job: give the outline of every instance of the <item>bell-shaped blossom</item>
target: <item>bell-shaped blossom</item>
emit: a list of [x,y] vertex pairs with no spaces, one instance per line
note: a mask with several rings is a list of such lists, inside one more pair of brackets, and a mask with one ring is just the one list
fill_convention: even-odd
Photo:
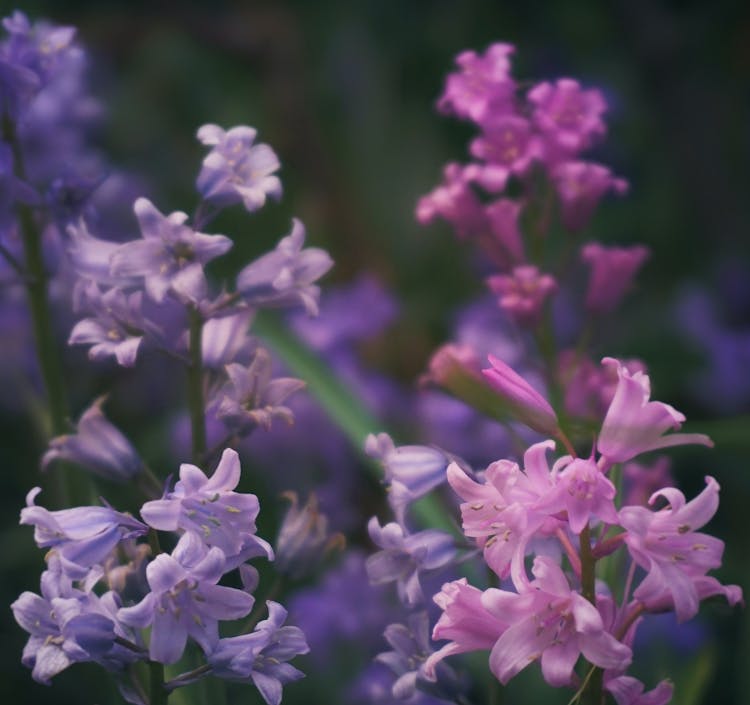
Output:
[[303,249],[305,234],[305,227],[298,219],[294,219],[291,233],[280,241],[275,249],[257,259],[242,269],[237,278],[237,292],[253,307],[288,307],[300,304],[311,314],[318,314],[319,289],[314,283],[330,269],[333,263],[328,253],[319,248],[311,247]]
[[420,498],[446,481],[446,470],[451,460],[444,452],[435,447],[415,445],[396,446],[388,433],[369,434],[365,443],[365,453],[378,460],[382,465],[387,483],[399,482],[408,489],[413,499]]
[[714,443],[704,434],[692,434],[676,433],[664,436],[668,430],[679,429],[685,419],[684,415],[669,405],[661,402],[650,401],[650,378],[640,370],[632,373],[619,361],[613,358],[603,358],[602,365],[617,370],[619,380],[615,393],[604,420],[597,442],[597,449],[609,464],[625,462],[645,452],[665,447],[688,444],[699,444],[711,447]]
[[166,664],[175,663],[182,655],[189,635],[205,650],[209,651],[218,640],[218,621],[239,619],[247,615],[253,607],[254,598],[244,591],[216,584],[227,569],[223,552],[215,546],[209,549],[194,532],[187,532],[180,539],[172,554],[161,553],[147,566],[146,573],[150,591],[137,605],[122,608],[117,612],[118,619],[127,625],[140,628],[152,627],[149,654],[151,660]]
[[138,219],[143,238],[121,245],[111,256],[111,273],[116,276],[129,276],[142,277],[147,294],[156,302],[162,302],[171,291],[184,303],[198,304],[206,298],[207,284],[203,268],[207,262],[227,252],[232,246],[232,240],[222,235],[212,235],[196,232],[186,224],[188,215],[178,211],[164,217],[147,198],[138,198],[134,205],[134,211]]
[[622,506],[640,505],[645,506],[653,493],[664,487],[674,486],[675,482],[671,470],[671,459],[666,456],[658,456],[651,464],[647,465],[635,462],[629,462],[623,465],[623,493]]
[[486,207],[485,212],[490,230],[494,236],[495,240],[500,247],[509,265],[517,264],[524,260],[524,252],[523,241],[518,222],[523,206],[522,202],[504,198],[500,198]]
[[554,168],[551,175],[560,201],[562,223],[568,230],[578,232],[587,226],[600,200],[607,192],[612,191],[621,195],[627,191],[628,185],[625,180],[614,177],[609,169],[599,164],[580,161],[568,161],[559,164]]
[[559,431],[557,417],[549,402],[524,379],[505,363],[493,355],[487,356],[492,368],[481,370],[493,390],[500,394],[513,417],[533,429],[547,435],[556,435]]
[[202,143],[213,148],[204,159],[196,184],[198,191],[206,201],[223,206],[239,202],[250,212],[260,209],[265,203],[267,196],[279,200],[282,190],[281,182],[275,173],[280,167],[279,158],[268,144],[254,144],[257,131],[249,126],[235,126],[226,131],[216,124],[207,124],[198,129],[197,136]]
[[491,121],[487,121],[483,126],[483,130],[479,137],[472,141],[470,149],[472,155],[485,162],[483,169],[493,171],[492,181],[503,185],[511,175],[521,175],[527,172],[533,160],[541,157],[541,145],[530,123],[525,119],[511,115],[501,115]]
[[665,705],[671,701],[673,690],[673,684],[668,680],[663,680],[652,690],[646,691],[643,683],[634,677],[625,675],[610,677],[605,671],[604,678],[604,689],[610,693],[618,705]]
[[438,102],[438,108],[441,112],[448,113],[480,123],[487,117],[512,110],[515,83],[510,76],[510,56],[515,50],[511,44],[495,43],[489,46],[482,56],[470,50],[461,53],[454,59],[460,71],[449,74],[446,80],[445,89]]
[[612,482],[602,473],[593,459],[576,458],[567,462],[557,463],[552,473],[554,488],[544,499],[537,504],[536,509],[554,513],[566,510],[571,531],[579,535],[594,517],[608,524],[618,524],[618,517],[614,502],[616,489]]
[[107,397],[99,397],[81,416],[76,427],[76,433],[56,437],[51,440],[48,448],[41,461],[42,469],[46,469],[50,463],[62,460],[78,464],[95,474],[111,480],[125,482],[135,477],[143,469],[143,462],[135,449],[125,436],[106,417],[101,409]]
[[491,291],[498,296],[498,304],[513,320],[522,325],[534,326],[539,323],[546,299],[557,290],[557,283],[553,276],[541,273],[535,265],[520,265],[513,268],[512,274],[497,274],[488,278],[487,283]]
[[581,653],[590,663],[605,669],[609,668],[626,669],[632,658],[631,649],[617,640],[606,630],[598,609],[579,593],[571,589],[562,569],[552,559],[539,555],[534,561],[532,572],[535,578],[524,592],[515,593],[493,588],[486,590],[482,596],[482,605],[499,619],[507,621],[509,625],[493,646],[490,656],[490,669],[503,685],[536,659],[541,659],[542,672],[546,682],[556,688],[572,684],[574,667]]
[[282,521],[276,543],[275,558],[275,567],[277,572],[288,575],[293,578],[299,578],[313,572],[319,567],[325,554],[329,552],[337,546],[341,548],[345,542],[344,536],[339,533],[331,534],[328,525],[328,517],[319,510],[316,494],[311,493],[306,503],[300,506],[296,492],[290,491],[284,495],[292,503]]
[[655,512],[643,507],[628,506],[619,511],[620,523],[626,530],[625,542],[634,561],[648,572],[634,593],[634,597],[650,608],[673,606],[679,622],[688,619],[697,613],[700,600],[704,595],[722,592],[733,605],[741,599],[741,590],[734,585],[724,589],[713,579],[706,576],[707,571],[720,567],[724,545],[721,540],[697,531],[712,518],[718,507],[719,484],[708,475],[705,489],[693,500],[686,502],[684,494],[675,488],[664,488],[654,493],[648,501],[652,506],[660,497],[668,502],[668,506]]
[[266,601],[269,618],[259,622],[252,633],[219,640],[207,656],[213,676],[234,681],[250,681],[256,686],[267,705],[277,705],[281,702],[283,686],[304,677],[303,673],[288,663],[295,656],[307,653],[309,649],[303,632],[296,626],[283,626],[288,613],[278,602]]
[[[68,236],[67,251],[73,266],[81,281],[85,282],[84,289],[88,289],[90,282],[94,282],[100,286],[126,288],[139,282],[137,277],[129,277],[113,276],[110,267],[110,261],[112,256],[123,243],[101,239],[92,234],[89,229],[89,225],[83,217],[67,226],[66,231]],[[80,305],[76,305],[76,310],[80,309]]]
[[482,603],[482,591],[468,584],[466,577],[443,585],[440,593],[436,594],[433,599],[442,612],[433,630],[432,636],[433,640],[451,640],[447,644],[429,656],[424,665],[425,677],[432,679],[435,674],[435,668],[438,663],[450,655],[479,650],[488,650],[492,648],[500,636],[508,628],[508,622],[486,609]]
[[584,246],[581,251],[581,259],[592,267],[586,297],[586,309],[594,313],[607,314],[616,309],[624,296],[632,286],[634,276],[651,253],[646,246],[637,245],[630,247],[606,247],[594,241]]
[[53,548],[59,554],[64,572],[77,580],[85,577],[89,568],[103,561],[121,540],[145,534],[148,528],[130,515],[121,513],[108,506],[88,506],[52,511],[33,503],[41,488],[35,487],[26,495],[27,507],[21,511],[20,524],[34,526],[34,539],[39,548]]
[[557,149],[565,154],[573,155],[589,147],[607,132],[602,117],[607,107],[603,95],[597,89],[583,90],[577,80],[562,77],[553,84],[546,81],[535,86],[528,92],[527,97],[533,108],[532,119],[538,128]]
[[454,673],[444,664],[437,673],[433,662],[429,675],[426,671],[427,662],[433,655],[429,634],[429,618],[426,610],[410,614],[406,624],[398,623],[388,625],[384,632],[385,639],[393,650],[376,655],[376,661],[385,665],[397,676],[391,688],[392,696],[399,700],[408,700],[416,695],[418,690],[428,690],[431,694],[444,697],[446,701],[455,701],[458,682]]
[[115,637],[133,639],[132,635],[117,623],[115,616],[120,603],[116,593],[110,591],[99,597],[95,593],[76,591],[67,595],[61,595],[43,575],[41,596],[31,592],[24,592],[11,606],[16,622],[31,635],[23,651],[22,663],[32,669],[32,677],[40,683],[49,684],[50,679],[73,663],[95,661],[109,670],[120,670],[139,658],[134,651],[115,644]]
[[202,362],[204,366],[213,369],[220,369],[231,363],[240,362],[246,362],[250,358],[256,342],[247,334],[255,312],[247,308],[231,315],[215,318],[211,318],[204,323],[202,329]]
[[439,530],[429,529],[409,535],[400,524],[392,522],[381,527],[376,517],[372,517],[368,524],[368,531],[371,539],[381,550],[367,558],[367,571],[373,585],[396,581],[400,599],[408,605],[415,605],[423,602],[423,594],[418,572],[434,570],[448,565],[455,557],[455,546],[451,536]]
[[250,558],[263,555],[273,558],[273,551],[268,543],[256,535],[256,519],[259,512],[259,503],[256,495],[233,492],[240,480],[241,469],[238,453],[229,447],[223,451],[219,464],[210,479],[196,465],[182,464],[179,471],[180,480],[176,483],[173,491],[167,492],[163,499],[146,502],[141,509],[141,515],[146,523],[159,530],[172,531],[182,530],[194,533],[207,546],[220,548],[225,558],[226,571],[236,567]]
[[289,424],[293,423],[293,411],[283,404],[287,398],[304,387],[305,383],[299,379],[282,377],[272,378],[272,358],[265,348],[258,348],[251,364],[247,367],[239,363],[233,363],[226,365],[225,369],[229,382],[224,386],[217,399],[216,417],[236,433],[243,435],[260,426],[269,429],[274,419],[280,419]]
[[142,292],[138,291],[128,294],[117,288],[112,288],[105,292],[101,291],[96,283],[90,282],[79,295],[84,307],[92,314],[81,320],[72,328],[68,341],[69,345],[91,345],[88,355],[91,360],[101,360],[113,356],[121,366],[132,367],[135,363],[138,352],[144,337],[145,322],[142,313]]
[[[484,552],[484,558],[491,569],[501,578],[507,577],[513,567],[514,581],[524,582],[523,557],[526,545],[532,533],[542,528],[549,518],[546,513],[536,511],[535,507],[553,490],[550,470],[546,458],[547,451],[554,448],[554,441],[546,441],[532,445],[524,455],[524,473],[514,461],[500,460],[493,463],[486,470],[484,483],[476,482],[454,463],[448,467],[447,474],[450,485],[463,501],[461,508],[463,532],[466,536],[475,539]],[[559,525],[552,519],[553,529]]]

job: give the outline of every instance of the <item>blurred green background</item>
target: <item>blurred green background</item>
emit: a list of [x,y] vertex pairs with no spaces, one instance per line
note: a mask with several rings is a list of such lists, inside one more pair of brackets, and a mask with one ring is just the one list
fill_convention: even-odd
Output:
[[[467,48],[482,50],[494,40],[515,43],[514,76],[532,81],[569,75],[604,91],[610,104],[608,139],[594,156],[631,182],[630,195],[602,206],[587,235],[611,243],[646,243],[654,250],[635,293],[607,332],[616,348],[607,353],[639,355],[649,363],[657,399],[667,400],[688,415],[693,429],[710,432],[718,443],[714,454],[675,452],[676,474],[689,496],[702,487],[703,474],[714,473],[722,486],[722,504],[712,528],[727,544],[725,568],[717,574],[728,583],[750,584],[750,543],[744,517],[750,496],[748,408],[732,408],[729,414],[691,394],[691,384],[706,363],[699,346],[682,336],[675,312],[686,286],[699,286],[716,299],[718,317],[730,330],[750,330],[750,196],[750,4],[737,2],[681,2],[553,0],[541,2],[336,0],[247,2],[84,2],[51,0],[19,4],[29,16],[77,26],[81,42],[91,50],[93,87],[109,111],[97,139],[114,161],[141,175],[161,211],[193,210],[193,182],[204,151],[193,136],[201,123],[252,124],[281,157],[284,198],[251,218],[229,211],[211,229],[234,234],[237,267],[272,246],[288,229],[292,214],[306,222],[309,243],[327,248],[337,263],[327,282],[347,282],[360,271],[373,271],[398,295],[402,318],[371,364],[405,382],[417,378],[431,349],[448,337],[450,314],[483,289],[472,275],[470,254],[442,224],[422,230],[412,218],[416,198],[435,187],[445,161],[465,159],[471,127],[438,115],[433,107],[456,53]],[[661,674],[672,671],[678,687],[675,704],[750,703],[750,621],[746,612],[711,603],[701,613],[713,646],[695,658],[661,654]],[[35,449],[25,438],[24,421],[3,417],[6,466],[2,483],[5,562],[14,568],[2,581],[3,602],[8,605],[23,589],[35,589],[39,558],[28,531],[11,523],[36,475]],[[25,635],[13,624],[2,646],[3,680],[9,703],[99,702],[84,680],[103,684],[92,668],[76,666],[49,689],[34,684],[18,662]],[[289,702],[304,702],[304,687],[290,689]],[[3,16],[18,5],[3,3]]]

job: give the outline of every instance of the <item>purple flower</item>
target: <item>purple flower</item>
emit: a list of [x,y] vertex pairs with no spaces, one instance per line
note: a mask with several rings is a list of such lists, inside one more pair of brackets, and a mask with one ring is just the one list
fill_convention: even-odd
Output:
[[650,251],[647,247],[639,245],[626,248],[622,247],[606,247],[596,242],[590,242],[581,249],[581,258],[592,267],[586,298],[586,308],[593,313],[606,314],[614,310],[631,287],[635,275],[649,255]]
[[282,403],[290,396],[304,387],[305,383],[295,378],[271,378],[272,370],[272,362],[269,352],[263,348],[258,348],[251,364],[246,367],[238,363],[226,365],[225,370],[229,381],[217,398],[215,414],[226,426],[242,436],[259,426],[270,429],[273,419],[280,418],[289,424],[293,423],[293,412]]
[[149,653],[151,660],[166,664],[175,663],[182,655],[189,635],[207,652],[218,642],[218,620],[231,620],[243,617],[249,613],[254,601],[253,597],[244,591],[216,584],[226,570],[224,555],[218,547],[207,548],[196,534],[187,531],[181,538],[171,555],[159,554],[147,567],[146,571],[150,592],[136,605],[118,610],[118,619],[128,625],[141,628],[152,626]]
[[69,345],[91,345],[88,354],[90,360],[100,360],[114,356],[119,364],[125,367],[132,367],[135,363],[139,348],[143,340],[145,323],[142,313],[142,292],[138,291],[128,294],[114,287],[103,294],[96,283],[90,281],[82,295],[85,299],[84,305],[93,315],[78,322],[71,331],[68,341]]
[[618,641],[605,630],[602,618],[596,607],[577,592],[572,591],[561,568],[548,557],[538,556],[534,561],[532,572],[535,577],[526,590],[518,594],[494,588],[485,591],[481,601],[483,606],[499,619],[507,621],[509,625],[493,646],[490,657],[490,667],[495,676],[504,684],[535,660],[541,658],[542,673],[546,682],[555,687],[570,685],[573,679],[573,669],[581,653],[593,664],[605,669],[610,668],[624,669],[629,665],[632,655],[631,649]]
[[686,503],[683,493],[675,488],[664,488],[654,493],[648,501],[652,506],[660,497],[667,500],[669,506],[655,512],[643,507],[624,507],[619,514],[620,522],[627,531],[625,542],[634,561],[649,573],[634,592],[634,597],[650,608],[657,610],[666,607],[674,609],[680,622],[690,618],[697,613],[700,600],[709,595],[724,594],[731,605],[741,601],[742,592],[738,586],[722,586],[713,578],[706,576],[707,571],[721,566],[724,543],[717,538],[695,531],[707,523],[717,511],[719,486],[714,478],[706,476],[706,487],[696,498]]
[[230,680],[243,681],[252,681],[268,705],[279,705],[282,698],[282,686],[304,677],[303,673],[289,664],[288,661],[298,655],[307,653],[309,649],[303,633],[297,626],[282,626],[287,616],[287,611],[278,603],[271,601],[266,602],[269,613],[268,619],[260,622],[252,633],[219,640],[208,656],[208,661],[212,668],[213,675]]
[[259,510],[259,503],[256,495],[233,492],[239,481],[241,471],[238,453],[231,449],[225,449],[216,470],[210,479],[195,465],[185,464],[180,465],[180,478],[172,492],[168,492],[163,499],[146,502],[141,509],[141,516],[151,527],[165,531],[182,530],[195,533],[207,546],[220,548],[226,561],[226,570],[236,567],[250,558],[263,555],[273,558],[273,552],[269,544],[257,536],[255,523]]
[[618,705],[666,705],[672,699],[673,685],[669,680],[663,680],[653,689],[645,693],[644,683],[633,677],[624,675],[610,678],[605,671],[604,680],[604,687],[614,698]]
[[273,174],[281,167],[278,158],[270,146],[263,144],[253,144],[258,131],[248,126],[236,126],[226,131],[214,124],[207,124],[198,129],[197,137],[203,144],[213,147],[204,160],[196,184],[198,191],[206,200],[222,206],[242,202],[248,211],[252,212],[262,207],[269,196],[278,200],[281,196],[282,187],[279,178]]
[[330,269],[333,263],[329,255],[322,249],[313,247],[304,249],[305,229],[300,220],[294,219],[291,233],[280,241],[275,250],[262,256],[242,269],[237,278],[237,291],[253,307],[286,307],[302,304],[309,313],[317,314],[318,310],[319,288],[313,284]]
[[170,291],[183,302],[195,304],[205,300],[207,285],[203,267],[207,262],[227,252],[232,246],[232,240],[222,235],[212,235],[196,232],[185,224],[188,216],[180,211],[166,216],[159,212],[148,199],[138,198],[134,205],[134,211],[138,219],[143,238],[121,245],[111,256],[111,273],[116,276],[130,276],[143,277],[146,291],[155,302],[162,302]]
[[29,491],[26,498],[27,507],[21,511],[20,524],[35,526],[34,539],[39,548],[54,548],[61,559],[63,572],[76,580],[86,576],[89,568],[103,561],[121,540],[145,534],[148,528],[128,514],[119,513],[110,507],[84,506],[50,512],[43,507],[34,504],[35,497],[42,491],[37,487]]
[[253,317],[253,310],[244,310],[232,315],[208,319],[204,324],[202,330],[202,361],[205,366],[215,369],[219,369],[230,363],[245,361],[249,359],[254,343],[248,335],[248,331]]
[[597,449],[609,464],[627,461],[642,453],[660,448],[686,444],[699,444],[713,447],[713,441],[704,434],[689,434],[677,433],[664,436],[666,431],[680,428],[686,417],[671,406],[662,402],[650,401],[650,378],[640,370],[632,373],[619,361],[613,358],[603,358],[602,364],[616,370],[619,378],[617,387],[603,423],[597,443]]
[[143,463],[137,452],[125,436],[112,424],[106,418],[102,410],[106,397],[99,397],[83,414],[78,422],[75,435],[58,436],[50,441],[49,448],[42,458],[41,464],[44,471],[51,462],[62,460],[76,463],[96,474],[111,480],[120,481],[128,481],[137,475],[143,468]]
[[424,599],[418,572],[437,569],[445,566],[453,560],[455,553],[455,546],[451,536],[441,531],[430,529],[408,535],[399,524],[391,522],[381,527],[376,517],[372,517],[368,524],[368,531],[372,540],[381,550],[367,558],[367,571],[371,581],[375,584],[379,584],[396,581],[400,599],[411,606],[421,603]]

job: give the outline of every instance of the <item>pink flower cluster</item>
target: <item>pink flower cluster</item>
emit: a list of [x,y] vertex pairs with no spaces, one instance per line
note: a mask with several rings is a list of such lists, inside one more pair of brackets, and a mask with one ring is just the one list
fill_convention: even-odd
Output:
[[[513,590],[491,588],[481,591],[464,578],[445,584],[434,600],[443,612],[433,631],[433,639],[450,641],[426,660],[425,675],[434,677],[436,665],[449,655],[483,649],[490,649],[489,668],[503,685],[532,662],[539,659],[545,680],[552,686],[580,686],[574,667],[581,656],[603,671],[603,684],[619,704],[667,703],[672,689],[665,681],[643,697],[643,685],[625,673],[632,660],[632,640],[644,614],[673,610],[681,622],[696,615],[701,599],[722,594],[732,606],[743,599],[739,586],[724,586],[707,572],[720,566],[724,542],[699,531],[717,511],[719,486],[714,478],[706,477],[706,488],[690,502],[673,486],[657,490],[645,505],[623,506],[610,472],[615,464],[628,462],[646,452],[673,445],[692,444],[713,445],[704,434],[666,433],[678,429],[685,417],[668,404],[650,400],[649,377],[641,371],[632,372],[617,360],[605,357],[604,367],[617,373],[617,384],[590,458],[566,454],[550,462],[547,455],[556,449],[552,440],[535,443],[524,453],[523,466],[505,458],[492,463],[475,480],[456,462],[447,467],[447,480],[461,500],[462,530],[482,550],[487,566],[501,579],[511,578]],[[486,373],[494,389],[526,408],[527,418],[547,418],[547,427],[555,428],[557,420],[548,402],[498,359]],[[617,550],[626,551],[631,568],[624,587],[594,581],[596,562]],[[535,552],[530,579],[525,558]]]

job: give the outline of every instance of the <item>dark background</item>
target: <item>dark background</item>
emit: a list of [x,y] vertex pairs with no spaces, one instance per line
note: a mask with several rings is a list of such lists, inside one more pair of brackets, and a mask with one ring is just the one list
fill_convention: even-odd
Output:
[[[590,228],[590,237],[611,243],[647,243],[654,253],[621,317],[606,326],[616,354],[636,354],[649,362],[656,398],[670,401],[718,442],[709,467],[691,465],[690,452],[676,452],[688,496],[701,488],[703,474],[714,474],[722,486],[722,504],[712,529],[727,542],[726,567],[718,574],[727,582],[747,584],[750,544],[745,520],[750,492],[748,407],[742,400],[729,406],[694,393],[693,382],[707,364],[699,345],[681,335],[677,309],[687,287],[697,287],[714,299],[721,324],[731,331],[750,331],[750,197],[750,10],[746,3],[551,0],[542,3],[352,0],[184,3],[22,2],[28,16],[78,26],[81,42],[91,50],[94,89],[109,111],[97,138],[114,161],[141,175],[161,211],[193,209],[193,181],[204,150],[193,137],[201,123],[252,124],[281,157],[284,198],[251,219],[227,214],[219,224],[235,234],[237,257],[243,262],[267,249],[286,231],[292,214],[305,221],[310,243],[328,248],[337,264],[328,282],[346,282],[362,270],[374,271],[400,298],[403,314],[390,343],[372,364],[407,382],[420,374],[430,350],[447,337],[450,312],[482,289],[471,273],[470,255],[441,224],[422,230],[412,218],[416,198],[435,187],[445,161],[465,159],[469,127],[436,114],[434,104],[456,53],[467,48],[482,50],[494,40],[515,43],[514,75],[531,81],[569,75],[604,91],[610,103],[608,139],[595,156],[631,182],[629,196],[605,203]],[[750,686],[750,623],[745,612],[709,605],[702,618],[713,644],[676,681],[684,684],[702,668],[707,672],[701,687],[685,686],[674,703],[746,703]],[[27,489],[35,483],[34,450],[23,445],[23,420],[7,418],[2,547],[15,572],[3,581],[4,604],[10,603],[22,589],[36,589],[37,558],[27,532],[11,524]],[[83,684],[96,678],[94,669],[78,666],[60,678],[60,689],[37,686],[18,662],[24,636],[13,624],[2,648],[8,703],[96,702]],[[289,693],[289,702],[304,702],[304,687]]]

